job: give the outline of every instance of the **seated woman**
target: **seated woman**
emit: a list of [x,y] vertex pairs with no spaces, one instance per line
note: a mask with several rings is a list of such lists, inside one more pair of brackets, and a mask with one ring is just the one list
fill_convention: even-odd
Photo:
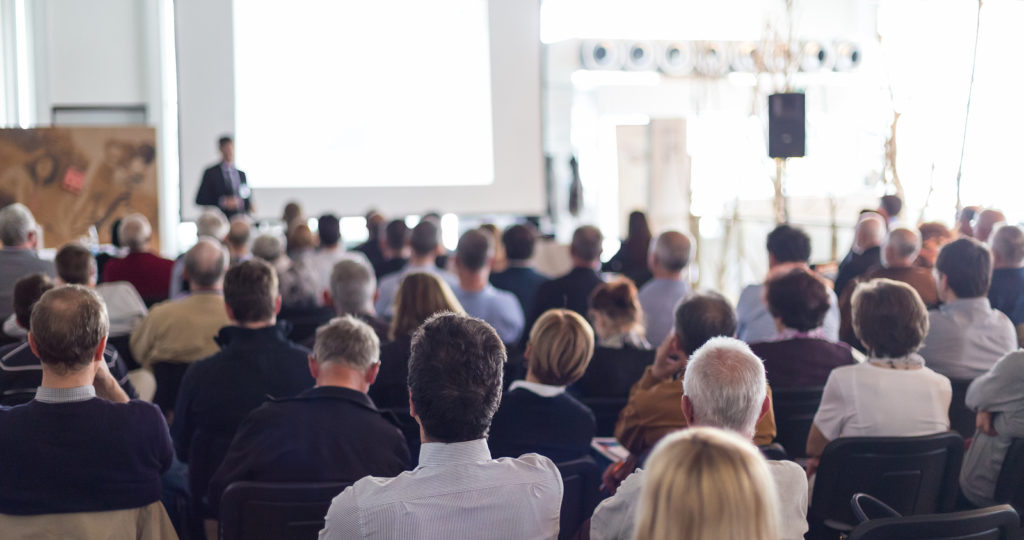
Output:
[[503,395],[500,406],[492,420],[488,442],[493,457],[517,457],[525,453],[534,452],[545,456],[558,463],[586,456],[596,429],[594,415],[587,407],[565,392],[565,387],[580,378],[586,369],[594,350],[594,334],[584,318],[570,310],[554,309],[546,312],[540,317],[531,330],[525,353],[528,368],[525,380],[515,381]]
[[776,388],[807,386],[823,386],[833,368],[854,364],[855,360],[848,345],[828,341],[821,326],[830,307],[830,296],[825,284],[808,270],[798,268],[769,279],[765,284],[765,300],[780,335],[774,341],[751,344],[752,351],[763,360],[769,384]]
[[460,313],[465,312],[448,285],[434,274],[426,273],[412,273],[404,277],[395,295],[394,313],[389,332],[389,342],[381,346],[380,353],[381,366],[377,378],[368,393],[378,408],[408,408],[408,394],[407,379],[412,333],[427,319],[435,313],[448,311]]
[[573,391],[586,398],[627,398],[631,387],[643,374],[645,368],[654,362],[654,352],[644,336],[643,313],[639,302],[637,288],[629,278],[622,277],[600,285],[591,293],[589,314],[597,340],[597,347],[587,371],[577,384],[573,385]]
[[777,540],[778,501],[775,486],[764,459],[753,445],[736,434],[709,427],[696,427],[669,435],[656,445],[646,466],[646,474],[639,505],[634,538],[638,540],[662,540],[677,539],[700,540]]
[[807,442],[807,454],[813,458],[808,465],[810,473],[816,469],[817,461],[828,442],[839,437],[911,437],[928,435],[947,431],[950,424],[948,414],[952,393],[950,380],[926,367],[924,359],[916,353],[928,332],[929,320],[926,308],[918,293],[907,284],[886,279],[877,279],[857,285],[852,301],[853,325],[856,334],[868,351],[869,359],[864,363],[836,368],[829,376]]

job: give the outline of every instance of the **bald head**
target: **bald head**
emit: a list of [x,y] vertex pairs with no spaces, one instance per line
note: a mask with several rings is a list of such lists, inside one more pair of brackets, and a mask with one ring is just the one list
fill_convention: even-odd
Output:
[[80,285],[68,285],[47,291],[43,294],[32,310],[29,339],[31,348],[39,358],[44,367],[63,374],[84,369],[97,357],[102,358],[102,353],[109,328],[109,321],[106,306],[94,290]]
[[921,240],[917,232],[907,228],[895,228],[886,237],[882,253],[883,266],[890,268],[907,268],[913,265],[921,248]]
[[651,252],[649,264],[654,272],[662,271],[677,275],[690,263],[691,242],[688,236],[678,231],[667,231],[658,236]]
[[148,246],[152,233],[151,225],[146,217],[141,214],[133,213],[123,218],[118,228],[118,236],[121,244],[129,248],[130,251],[135,252],[144,251]]
[[1003,225],[996,228],[991,237],[991,248],[993,256],[993,263],[996,268],[1019,268],[1024,266],[1024,229],[1018,226],[1008,225]]
[[982,242],[989,242],[992,231],[996,224],[1006,221],[1005,215],[1001,211],[993,209],[985,209],[979,213],[974,225],[974,238]]
[[202,237],[185,255],[185,265],[184,272],[192,290],[218,290],[222,288],[224,276],[228,265],[228,254],[224,247],[215,239],[208,237]]
[[879,214],[872,212],[868,212],[861,215],[856,227],[854,245],[856,251],[862,252],[875,247],[881,246],[885,237],[886,223],[883,217]]

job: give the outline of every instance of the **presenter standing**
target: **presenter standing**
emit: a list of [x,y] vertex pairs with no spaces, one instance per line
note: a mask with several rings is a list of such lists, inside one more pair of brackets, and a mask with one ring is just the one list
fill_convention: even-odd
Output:
[[219,148],[222,158],[221,162],[210,167],[204,171],[201,184],[196,197],[196,204],[202,206],[217,206],[229,218],[236,214],[247,213],[251,212],[251,190],[247,184],[245,173],[235,168],[234,163],[234,147],[232,137],[224,136],[219,139]]

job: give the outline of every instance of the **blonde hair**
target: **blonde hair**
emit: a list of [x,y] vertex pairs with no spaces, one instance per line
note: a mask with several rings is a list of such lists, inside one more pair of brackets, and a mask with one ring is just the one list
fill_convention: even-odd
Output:
[[394,304],[394,314],[389,331],[389,339],[393,340],[399,337],[409,335],[431,316],[439,312],[453,312],[464,314],[463,308],[448,285],[435,275],[423,272],[409,273],[403,278],[395,295]]
[[697,427],[667,435],[655,446],[647,465],[636,522],[635,540],[665,540],[683,538],[690,540],[777,540],[777,493],[764,459],[750,442],[733,433],[709,427]]
[[552,309],[543,313],[533,326],[528,339],[529,356],[528,365],[529,371],[540,383],[558,386],[565,386],[574,382],[581,378],[589,365],[595,347],[593,330],[584,318],[571,310],[561,309]]

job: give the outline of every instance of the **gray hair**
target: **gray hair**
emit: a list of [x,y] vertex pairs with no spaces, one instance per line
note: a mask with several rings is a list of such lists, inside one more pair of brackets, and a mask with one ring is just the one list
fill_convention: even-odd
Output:
[[36,222],[32,213],[26,206],[20,203],[13,203],[0,210],[0,241],[4,246],[11,247],[19,246],[26,243],[29,239],[29,235],[36,229]]
[[915,231],[911,229],[902,227],[891,230],[886,238],[882,252],[883,262],[884,266],[888,267],[892,264],[897,262],[907,265],[911,264],[918,254],[922,246],[922,242],[919,234]]
[[652,252],[655,259],[660,266],[671,272],[678,272],[684,269],[690,262],[692,240],[685,234],[677,231],[667,231],[658,236],[654,243]]
[[886,221],[881,215],[874,212],[866,212],[860,217],[856,226],[854,244],[862,250],[881,245],[884,239],[886,228]]
[[752,352],[748,345],[734,338],[714,337],[701,347],[689,358],[683,380],[684,393],[692,404],[695,421],[702,425],[733,430],[749,438],[753,437],[767,390],[766,376],[762,361]]
[[577,228],[574,232],[570,247],[570,253],[585,261],[592,262],[598,260],[602,252],[603,235],[597,227],[587,225]]
[[226,248],[215,239],[208,237],[201,237],[197,243],[185,254],[184,265],[185,274],[189,282],[201,287],[213,287],[222,281],[228,266],[229,257]]
[[1010,225],[1001,225],[991,235],[991,248],[994,255],[998,258],[1001,265],[1013,266],[1015,267],[1020,266],[1024,259],[1024,230],[1020,226]]
[[284,252],[284,245],[280,237],[275,235],[265,233],[258,236],[253,242],[251,250],[254,256],[270,262],[276,261]]
[[216,208],[210,208],[205,209],[196,221],[197,233],[198,237],[206,236],[218,239],[222,239],[227,235],[229,224],[227,219],[223,212]]
[[148,220],[144,215],[138,213],[134,213],[126,216],[122,219],[118,229],[118,235],[120,243],[128,248],[132,251],[137,251],[143,248],[150,239],[152,234],[151,226]]
[[376,279],[374,273],[364,264],[352,259],[343,259],[334,265],[330,278],[330,291],[335,311],[339,314],[357,314],[370,311],[376,287]]
[[364,373],[374,364],[379,362],[379,339],[371,327],[365,323],[349,315],[335,318],[316,330],[315,343],[312,354],[318,363],[330,362],[342,364]]
[[30,333],[36,345],[42,363],[59,373],[65,373],[77,371],[90,364],[102,340],[107,336],[109,329],[109,319],[107,309],[102,299],[93,289],[79,285],[68,285],[45,292],[33,308],[30,323]]

